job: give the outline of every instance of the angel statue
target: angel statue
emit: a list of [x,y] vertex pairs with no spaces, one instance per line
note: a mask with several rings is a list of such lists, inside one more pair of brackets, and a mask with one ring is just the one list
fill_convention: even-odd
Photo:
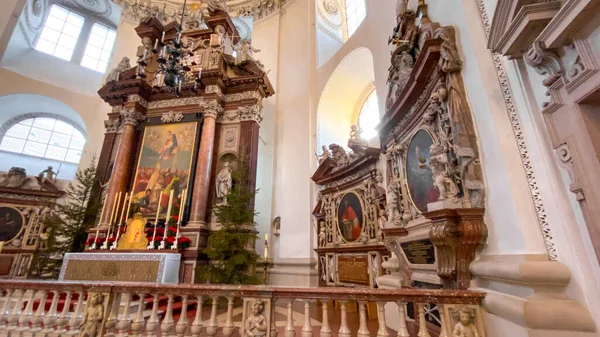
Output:
[[104,317],[104,306],[103,304],[104,298],[103,294],[97,293],[90,293],[88,296],[88,300],[86,308],[83,317],[82,321],[79,327],[80,331],[77,337],[99,337],[101,329],[102,322]]
[[106,78],[105,83],[107,83],[113,81],[118,81],[120,78],[120,74],[124,71],[130,68],[131,68],[130,61],[128,57],[123,57],[121,61],[118,65],[118,66],[111,70],[108,74]]
[[234,50],[236,51],[235,64],[238,65],[242,63],[250,60],[254,60],[253,55],[253,53],[260,52],[260,49],[255,48],[247,41],[249,40],[243,40],[240,46],[234,46]]
[[459,321],[455,326],[453,332],[452,337],[479,337],[478,329],[474,323],[473,324],[474,311],[466,306],[463,306],[459,312]]

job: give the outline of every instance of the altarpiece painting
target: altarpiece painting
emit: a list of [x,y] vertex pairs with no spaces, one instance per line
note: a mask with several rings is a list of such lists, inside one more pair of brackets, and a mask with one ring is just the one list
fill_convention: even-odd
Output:
[[143,215],[154,215],[158,209],[159,204],[161,207],[159,217],[166,217],[169,194],[174,190],[175,200],[175,209],[179,208],[180,193],[189,186],[193,154],[196,137],[197,122],[182,123],[147,126],[145,130],[133,187],[133,193],[132,204],[138,206]]

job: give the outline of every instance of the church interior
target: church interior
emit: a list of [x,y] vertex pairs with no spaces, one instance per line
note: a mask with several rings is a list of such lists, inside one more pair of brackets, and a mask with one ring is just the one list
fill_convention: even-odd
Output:
[[600,0],[3,0],[0,23],[0,337],[203,336],[218,337],[372,337],[600,337],[600,273],[600,206],[600,149]]

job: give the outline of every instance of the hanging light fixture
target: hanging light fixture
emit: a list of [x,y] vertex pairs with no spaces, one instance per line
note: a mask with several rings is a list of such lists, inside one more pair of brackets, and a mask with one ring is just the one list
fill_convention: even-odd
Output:
[[[165,36],[166,32],[162,31],[161,39],[156,39],[151,49],[145,48],[143,57],[138,62],[138,76],[145,79],[147,73],[153,74],[155,78],[161,78],[157,86],[166,86],[170,92],[174,90],[178,96],[181,94],[182,85],[188,83],[194,83],[194,93],[200,83],[201,69],[198,70],[198,75],[194,75],[190,66],[196,65],[195,60],[194,44],[192,41],[189,46],[183,46],[182,39],[183,22],[185,15],[187,0],[184,0],[180,21],[177,27],[177,37],[165,44]],[[148,52],[157,55],[157,68],[153,71],[147,69],[148,65],[146,61]]]

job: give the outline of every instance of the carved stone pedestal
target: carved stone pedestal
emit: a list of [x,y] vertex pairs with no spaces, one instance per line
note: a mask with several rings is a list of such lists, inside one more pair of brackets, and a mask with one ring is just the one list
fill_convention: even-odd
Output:
[[422,213],[426,218],[432,221],[430,232],[430,237],[437,251],[437,263],[438,275],[443,281],[444,288],[461,289],[467,289],[470,283],[471,277],[469,266],[473,260],[475,252],[484,244],[487,237],[487,228],[483,222],[484,208],[461,208],[459,209],[444,209]]

